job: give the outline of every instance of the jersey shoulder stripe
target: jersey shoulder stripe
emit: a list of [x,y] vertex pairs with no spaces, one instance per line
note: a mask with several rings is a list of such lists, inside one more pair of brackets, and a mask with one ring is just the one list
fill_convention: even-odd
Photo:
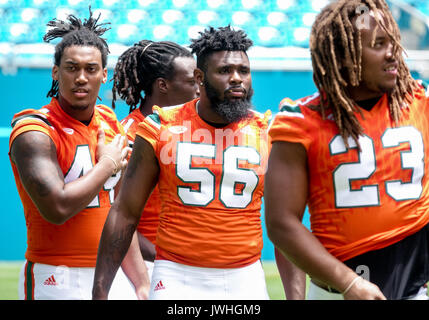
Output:
[[280,103],[279,107],[280,111],[278,114],[293,117],[304,118],[304,114],[302,108],[309,106],[317,106],[319,103],[319,99],[320,95],[318,91],[312,95],[294,101],[289,98],[284,98]]
[[297,103],[287,98],[283,99],[279,106],[280,110],[280,114],[283,115],[287,116],[294,117],[304,118],[304,116],[301,109],[301,106]]
[[284,114],[291,116],[304,118],[304,116],[302,113],[301,107],[298,105],[293,106],[289,105],[283,105],[280,110],[281,113]]
[[423,81],[422,80],[421,84],[423,87],[424,88],[426,97],[429,97],[429,84],[427,82]]
[[160,117],[158,113],[157,114],[155,109],[154,111],[155,112],[151,114],[146,117],[147,120],[150,124],[158,129],[162,128],[161,127],[161,122]]
[[28,119],[32,119],[43,122],[44,123],[51,127],[53,127],[52,126],[48,119],[44,115],[40,114],[24,114],[26,115],[22,115],[15,118],[13,118],[11,125],[13,129],[20,121],[22,121]]

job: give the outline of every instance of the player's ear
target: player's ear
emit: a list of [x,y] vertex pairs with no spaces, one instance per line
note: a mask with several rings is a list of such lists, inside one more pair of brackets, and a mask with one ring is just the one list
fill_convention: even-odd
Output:
[[107,77],[108,73],[107,68],[104,68],[103,71],[103,77],[102,82],[104,85],[107,81]]
[[194,76],[196,83],[197,81],[198,86],[202,86],[204,82],[204,73],[201,69],[197,68],[194,71]]
[[156,83],[157,89],[158,89],[160,93],[166,94],[168,90],[168,84],[166,80],[167,79],[162,78],[158,78],[156,79]]
[[53,80],[58,81],[58,75],[59,67],[56,65],[54,65],[52,69],[51,75]]

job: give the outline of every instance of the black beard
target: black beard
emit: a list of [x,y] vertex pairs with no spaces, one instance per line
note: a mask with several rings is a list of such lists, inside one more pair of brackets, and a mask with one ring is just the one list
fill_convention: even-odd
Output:
[[[206,93],[211,105],[211,108],[228,123],[236,122],[250,116],[249,110],[253,107],[251,103],[251,98],[253,94],[253,90],[254,89],[250,88],[246,95],[244,99],[236,99],[230,100],[226,98],[223,100],[219,100],[220,93],[206,80],[207,78],[206,76],[204,80],[204,85]],[[228,92],[224,92],[224,96],[225,94]]]

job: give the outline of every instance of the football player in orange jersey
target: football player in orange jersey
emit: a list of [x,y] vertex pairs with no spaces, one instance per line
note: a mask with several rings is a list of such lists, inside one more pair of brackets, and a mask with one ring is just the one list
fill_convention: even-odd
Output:
[[[51,28],[44,37],[45,41],[62,38],[55,48],[55,61],[52,71],[53,85],[47,96],[52,97],[51,102],[38,110],[28,109],[16,114],[12,122],[13,128],[10,139],[10,159],[18,190],[23,204],[27,227],[27,244],[26,261],[21,271],[19,285],[19,298],[24,299],[90,299],[99,240],[108,211],[114,198],[115,188],[127,163],[128,148],[124,131],[112,110],[103,105],[95,105],[101,84],[106,82],[108,45],[101,37],[107,29],[94,18],[90,9],[90,17],[83,22],[71,14],[66,22],[53,20],[47,24]],[[146,269],[132,270],[127,262],[131,260],[144,266],[135,235],[130,251],[122,266],[134,284],[134,288],[123,273],[118,273],[110,298],[122,299],[146,298],[149,285]]]
[[260,212],[266,161],[268,154],[267,130],[270,112],[263,114],[250,110],[252,91],[249,59],[246,53],[252,42],[243,31],[236,31],[229,27],[210,28],[201,33],[200,38],[192,41],[191,47],[197,58],[196,80],[199,86],[200,98],[178,106],[161,108],[154,106],[154,113],[148,116],[139,126],[128,168],[125,173],[122,188],[109,214],[100,242],[93,292],[93,299],[105,299],[114,274],[130,242],[146,201],[157,183],[160,191],[161,207],[156,243],[156,254],[149,299],[268,299],[263,270],[260,261],[262,245],[262,233]]
[[[310,47],[317,93],[294,102],[284,99],[269,131],[273,143],[267,172],[265,189],[267,230],[269,237],[286,258],[293,262],[312,277],[307,299],[428,299],[425,285],[429,279],[429,181],[425,173],[429,171],[428,162],[424,160],[429,151],[429,118],[427,94],[422,86],[412,78],[403,58],[399,30],[384,0],[353,1],[341,0],[326,6],[317,17],[312,28]],[[311,232],[302,225],[301,221],[306,204],[310,211]]]
[[[155,42],[148,40],[142,40],[121,54],[116,65],[113,78],[113,107],[115,109],[116,93],[130,106],[129,115],[121,121],[127,135],[131,148],[134,142],[139,123],[148,115],[152,113],[152,107],[156,105],[162,107],[182,104],[199,96],[199,89],[194,78],[194,71],[196,67],[196,62],[189,50],[173,42],[165,41]],[[150,277],[153,267],[153,262],[155,258],[155,241],[161,203],[158,187],[155,187],[143,210],[141,219],[137,228],[140,246]]]

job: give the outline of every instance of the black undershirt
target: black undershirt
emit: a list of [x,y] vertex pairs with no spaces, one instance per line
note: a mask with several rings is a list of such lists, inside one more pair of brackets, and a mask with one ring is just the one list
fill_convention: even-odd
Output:
[[378,102],[381,98],[382,97],[375,97],[377,98],[373,98],[365,100],[360,101],[356,101],[356,104],[360,107],[368,111],[372,111],[371,110]]
[[[370,251],[343,262],[349,267],[364,277],[368,277],[369,282],[375,283],[389,300],[398,300],[410,298],[416,294],[419,290],[429,279],[429,224],[417,232],[393,244],[381,249]],[[358,271],[366,269],[368,273],[365,275]]]
[[208,122],[210,121],[205,120],[200,117],[202,120],[211,126],[217,128],[222,128],[227,126],[228,124],[229,123],[225,124],[221,123]]

